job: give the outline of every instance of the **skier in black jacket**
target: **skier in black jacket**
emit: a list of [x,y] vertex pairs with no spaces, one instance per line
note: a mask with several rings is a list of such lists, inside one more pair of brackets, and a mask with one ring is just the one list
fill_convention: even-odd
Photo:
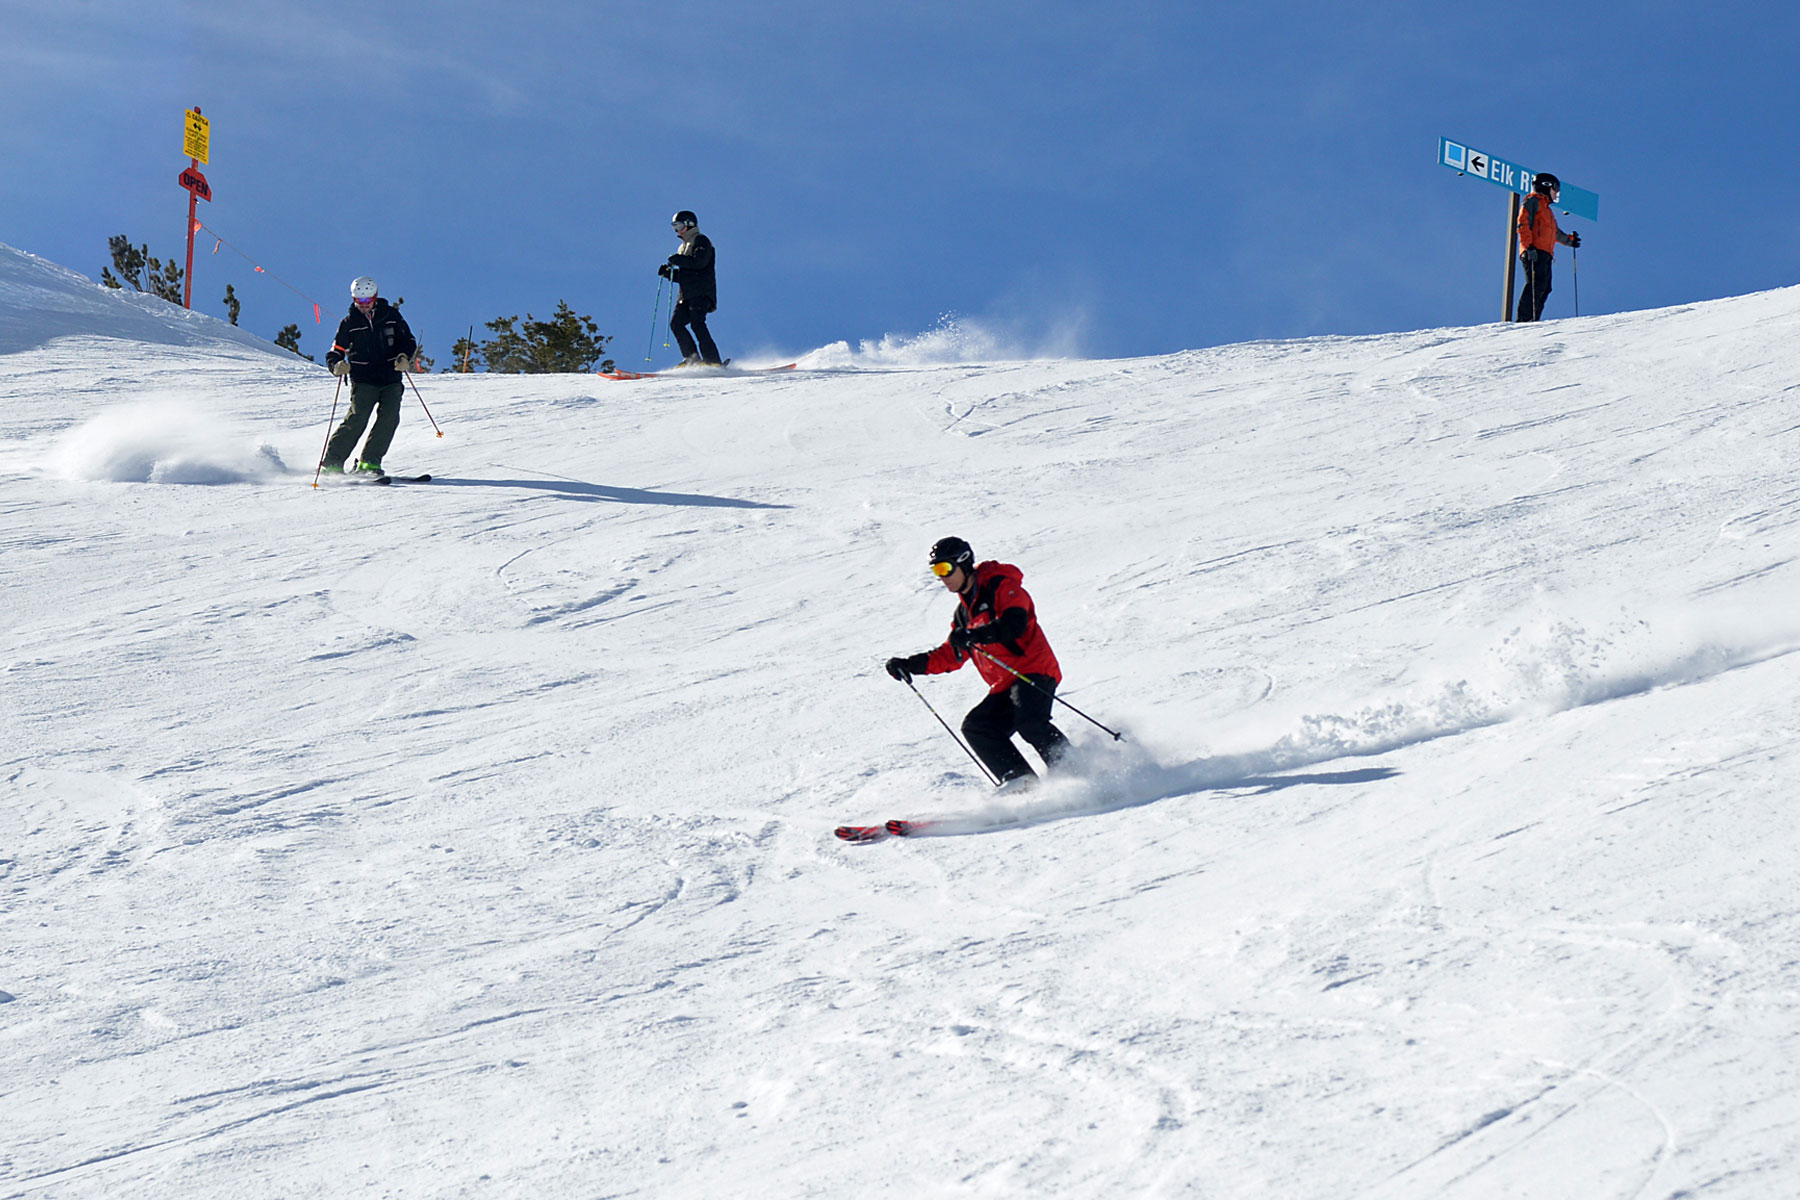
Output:
[[404,392],[404,377],[411,370],[418,346],[401,312],[379,296],[376,281],[364,275],[351,283],[352,305],[339,328],[325,362],[335,376],[349,376],[352,382],[349,412],[328,443],[321,466],[324,471],[340,473],[373,414],[376,418],[357,465],[357,470],[381,473],[381,462],[397,429]]
[[683,244],[658,271],[659,275],[677,284],[681,293],[672,311],[670,326],[683,356],[683,367],[698,364],[721,365],[721,357],[706,325],[706,315],[717,309],[715,250],[709,238],[698,231],[696,214],[685,209],[674,215],[671,225]]

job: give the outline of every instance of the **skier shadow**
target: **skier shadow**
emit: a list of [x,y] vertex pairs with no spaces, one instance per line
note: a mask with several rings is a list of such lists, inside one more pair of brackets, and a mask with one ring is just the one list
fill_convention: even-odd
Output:
[[1281,774],[1220,771],[1217,761],[1201,760],[1174,772],[1175,776],[1111,804],[1101,806],[1095,811],[1113,811],[1150,805],[1208,793],[1237,793],[1240,799],[1264,796],[1296,787],[1311,786],[1346,786],[1380,782],[1399,776],[1400,770],[1390,767],[1375,767],[1337,771],[1318,771]]
[[1250,776],[1204,786],[1194,791],[1219,791],[1255,788],[1251,795],[1265,795],[1297,786],[1360,784],[1378,782],[1393,778],[1400,774],[1399,769],[1388,767],[1376,767],[1345,771],[1284,775]]
[[1053,799],[1010,812],[995,812],[992,808],[945,815],[922,823],[916,836],[947,836],[994,833],[1066,820],[1095,817],[1206,793],[1243,793],[1239,798],[1261,796],[1300,786],[1341,786],[1382,782],[1402,773],[1391,767],[1286,774],[1244,773],[1226,768],[1216,760],[1201,760],[1176,769],[1159,781],[1134,787],[1128,785],[1110,796],[1102,785],[1100,794]]
[[752,509],[785,509],[791,506],[735,498],[609,486],[561,477],[542,479],[457,479],[440,477],[433,480],[431,486],[511,488],[548,494],[583,502],[607,502],[631,504]]

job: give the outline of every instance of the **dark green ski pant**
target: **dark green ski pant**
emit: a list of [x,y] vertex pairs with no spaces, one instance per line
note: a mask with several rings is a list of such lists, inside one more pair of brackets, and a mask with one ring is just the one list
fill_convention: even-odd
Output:
[[350,456],[373,414],[374,424],[359,460],[380,465],[397,429],[404,392],[404,381],[385,385],[352,382],[349,412],[329,441],[323,461],[326,467],[342,466]]

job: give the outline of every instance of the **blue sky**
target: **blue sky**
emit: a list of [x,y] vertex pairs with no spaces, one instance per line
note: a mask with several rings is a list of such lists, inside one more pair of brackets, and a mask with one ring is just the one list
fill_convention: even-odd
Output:
[[[950,312],[984,324],[1014,349],[1122,357],[1258,338],[1363,333],[1495,320],[1499,313],[1506,193],[1435,165],[1440,134],[1548,170],[1601,194],[1599,223],[1578,222],[1583,314],[1675,304],[1800,282],[1799,12],[1793,4],[1133,3],[709,3],[187,3],[1,0],[0,240],[98,277],[110,234],[125,233],[163,257],[182,252],[186,195],[177,187],[183,109],[196,104],[213,120],[208,224],[326,308],[321,330],[307,305],[227,251],[197,257],[194,306],[219,315],[227,282],[243,299],[242,325],[263,334],[300,320],[305,350],[321,355],[355,274],[375,274],[443,365],[451,340],[496,315],[551,312],[559,298],[596,318],[622,364],[669,359],[650,323],[672,210],[691,207],[719,248],[721,308],[711,324],[725,354],[746,356],[921,332]],[[1562,256],[1547,316],[1570,315],[1576,285]]]

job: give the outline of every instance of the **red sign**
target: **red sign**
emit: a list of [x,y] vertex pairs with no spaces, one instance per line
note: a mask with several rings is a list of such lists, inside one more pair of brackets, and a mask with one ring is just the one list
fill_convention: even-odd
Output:
[[181,186],[192,193],[198,198],[211,201],[211,194],[210,187],[204,175],[197,169],[191,167],[182,170],[178,180]]

